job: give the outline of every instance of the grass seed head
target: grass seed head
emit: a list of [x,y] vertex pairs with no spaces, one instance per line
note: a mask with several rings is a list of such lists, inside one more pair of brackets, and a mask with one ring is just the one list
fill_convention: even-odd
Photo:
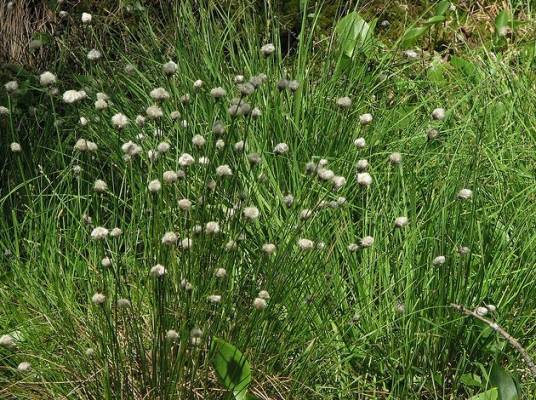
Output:
[[162,277],[166,274],[166,270],[164,266],[160,264],[156,264],[156,265],[152,267],[150,271],[150,275],[156,278],[158,278]]
[[105,302],[106,298],[107,297],[103,294],[98,292],[92,296],[92,300],[93,304],[97,305],[101,305]]
[[408,225],[409,221],[407,217],[403,216],[399,216],[401,217],[397,217],[394,222],[394,226],[397,228],[402,228]]
[[336,103],[337,106],[342,109],[348,109],[350,108],[352,104],[352,100],[347,96],[343,97],[337,98]]
[[163,73],[169,76],[173,75],[177,72],[178,68],[177,64],[171,60],[169,61],[163,65],[162,69]]
[[56,75],[48,71],[44,71],[39,77],[41,86],[48,86],[52,85],[56,83],[57,79]]
[[153,179],[155,180],[150,181],[148,185],[148,190],[152,193],[156,193],[160,191],[162,186],[161,185],[160,181],[157,179]]
[[258,297],[254,299],[253,305],[256,310],[261,311],[267,308],[267,303],[265,299]]
[[265,57],[267,57],[271,55],[275,52],[275,48],[274,44],[270,43],[263,45],[260,50],[262,55]]

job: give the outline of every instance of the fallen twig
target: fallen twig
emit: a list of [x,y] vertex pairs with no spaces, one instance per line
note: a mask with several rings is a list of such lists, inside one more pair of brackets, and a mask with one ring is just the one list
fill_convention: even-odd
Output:
[[523,348],[519,342],[501,327],[497,323],[487,319],[476,313],[476,312],[466,308],[464,306],[456,304],[451,304],[452,307],[469,316],[471,316],[487,324],[491,328],[498,333],[516,349],[520,354],[525,361],[533,377],[536,378],[536,365],[529,355],[527,351]]

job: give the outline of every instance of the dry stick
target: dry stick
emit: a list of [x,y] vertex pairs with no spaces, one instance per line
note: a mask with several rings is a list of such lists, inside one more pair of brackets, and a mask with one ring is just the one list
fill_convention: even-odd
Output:
[[491,328],[498,333],[507,341],[518,351],[525,361],[533,377],[536,378],[536,365],[529,355],[527,351],[523,348],[519,342],[496,323],[485,318],[479,315],[475,312],[464,307],[464,306],[456,304],[451,304],[451,308],[452,307],[465,314],[473,317],[487,324]]

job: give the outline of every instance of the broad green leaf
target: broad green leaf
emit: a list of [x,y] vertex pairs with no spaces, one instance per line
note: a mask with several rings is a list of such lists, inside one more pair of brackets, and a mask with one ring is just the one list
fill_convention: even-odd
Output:
[[341,18],[335,27],[335,31],[337,35],[339,44],[341,49],[345,55],[351,58],[353,56],[356,49],[363,50],[367,44],[368,46],[373,33],[373,26],[365,21],[358,13],[354,11]]
[[437,15],[430,18],[424,22],[424,25],[429,26],[435,25],[445,21],[446,19],[447,18],[443,15]]
[[497,16],[495,19],[495,33],[497,34],[504,28],[506,28],[510,26],[510,21],[511,19],[509,14],[506,10],[502,10]]
[[428,26],[423,26],[425,27],[416,27],[408,29],[404,34],[401,40],[401,45],[404,47],[408,47],[412,45],[421,37],[428,31]]
[[459,71],[468,76],[473,76],[476,72],[476,68],[474,64],[460,57],[455,56],[451,56],[450,63]]
[[490,382],[492,386],[497,388],[499,396],[498,399],[501,400],[520,400],[520,394],[516,385],[510,373],[505,370],[497,364],[494,364],[491,371],[490,376]]
[[498,388],[492,388],[492,389],[474,396],[468,399],[469,400],[499,400],[499,395],[497,389]]
[[435,11],[435,15],[438,16],[444,15],[449,9],[450,5],[451,5],[450,1],[446,0],[443,0],[437,4]]
[[467,386],[473,386],[480,387],[482,386],[482,382],[481,377],[475,374],[466,373],[466,374],[461,375],[460,380],[460,382]]
[[248,361],[236,347],[229,343],[219,338],[214,338],[212,344],[211,349],[213,353],[212,363],[218,377],[224,386],[230,391],[232,391],[236,400],[247,400],[248,396],[247,390],[251,382],[251,369]]

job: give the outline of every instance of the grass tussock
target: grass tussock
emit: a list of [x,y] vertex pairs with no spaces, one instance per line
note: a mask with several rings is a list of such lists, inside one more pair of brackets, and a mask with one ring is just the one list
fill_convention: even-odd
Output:
[[[336,29],[318,41],[319,8],[301,15],[299,39],[292,51],[283,51],[281,26],[248,7],[230,9],[179,1],[166,9],[166,19],[155,20],[152,8],[121,7],[113,13],[64,14],[65,33],[56,42],[60,62],[6,79],[0,94],[1,161],[0,286],[0,397],[10,399],[68,398],[187,399],[243,398],[245,391],[259,399],[413,398],[418,399],[468,398],[491,388],[496,370],[511,372],[527,397],[536,389],[525,357],[534,358],[536,206],[536,100],[532,57],[510,38],[497,37],[491,45],[454,54],[434,52],[433,38],[422,39],[431,47],[404,51],[397,42],[372,41],[347,57]],[[452,304],[497,324],[523,347],[522,355],[488,323],[462,315]],[[457,14],[447,16],[454,27]]]

